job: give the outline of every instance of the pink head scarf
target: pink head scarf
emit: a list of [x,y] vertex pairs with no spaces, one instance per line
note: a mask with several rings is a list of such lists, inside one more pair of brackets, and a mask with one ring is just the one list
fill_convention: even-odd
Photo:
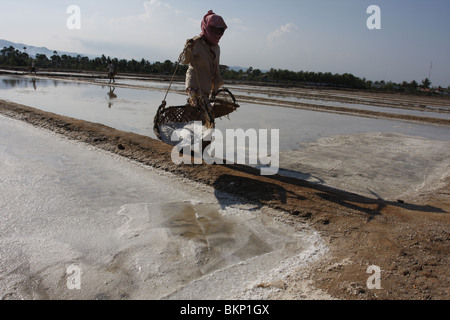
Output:
[[202,31],[200,35],[200,36],[204,36],[209,43],[213,45],[218,45],[219,42],[223,34],[214,33],[212,29],[212,27],[217,27],[225,29],[223,30],[227,29],[227,25],[226,24],[221,16],[217,15],[211,10],[209,10],[207,14],[204,17],[202,21],[201,26]]

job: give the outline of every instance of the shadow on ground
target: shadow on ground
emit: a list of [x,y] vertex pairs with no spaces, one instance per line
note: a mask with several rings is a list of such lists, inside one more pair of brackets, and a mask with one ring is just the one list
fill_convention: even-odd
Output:
[[216,195],[220,203],[220,191],[236,195],[241,198],[256,204],[255,211],[265,205],[287,211],[292,214],[306,217],[310,217],[317,212],[335,212],[349,209],[361,215],[369,220],[382,213],[387,206],[397,207],[411,211],[439,213],[447,213],[443,209],[429,205],[421,205],[400,201],[387,201],[379,198],[373,199],[352,193],[290,177],[275,175],[262,177],[259,171],[253,168],[239,165],[224,165],[240,174],[224,174],[217,178],[213,183]]

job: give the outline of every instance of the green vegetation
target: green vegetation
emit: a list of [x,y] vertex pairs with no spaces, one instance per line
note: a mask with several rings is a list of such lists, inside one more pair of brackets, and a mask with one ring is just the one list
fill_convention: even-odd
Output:
[[[372,81],[360,78],[348,73],[340,74],[301,71],[297,72],[273,68],[266,72],[251,67],[246,70],[235,71],[225,67],[222,70],[224,80],[228,80],[285,85],[304,85],[325,86],[349,88],[378,90],[396,92],[407,92],[425,94],[431,94],[440,93],[449,94],[450,89],[432,88],[430,80],[426,78],[419,83],[415,81],[398,83],[381,81]],[[23,52],[11,46],[3,48],[0,53],[0,66],[30,68],[33,61],[38,69],[68,70],[89,71],[106,72],[109,60],[114,64],[119,73],[136,73],[149,74],[172,75],[175,71],[177,63],[169,60],[151,63],[143,58],[139,61],[113,58],[102,56],[91,59],[79,55],[75,57],[66,55],[59,55],[55,50],[50,58],[42,54],[36,54],[35,60],[27,54],[25,47]],[[184,65],[179,65],[177,69],[177,76],[184,76],[188,67]]]
[[[0,66],[19,67],[25,67],[30,68],[34,61],[37,69],[75,70],[82,71],[95,71],[106,72],[110,60],[119,72],[126,73],[171,74],[175,71],[176,64],[169,61],[151,63],[143,58],[139,61],[113,58],[103,56],[92,59],[78,55],[77,57],[69,56],[64,54],[59,56],[55,50],[50,58],[43,54],[37,54],[34,60],[26,52],[21,52],[12,46],[8,48],[3,48],[0,52]],[[184,75],[188,66],[178,66],[177,75]]]
[[366,83],[365,79],[361,79],[351,74],[346,73],[341,75],[338,74],[309,72],[303,71],[296,72],[287,70],[277,69],[271,69],[267,72],[263,73],[261,70],[250,67],[245,71],[234,71],[226,70],[223,75],[225,79],[236,80],[243,80],[263,82],[270,82],[292,84],[302,83],[306,84],[336,86],[362,89],[366,88]]
[[316,72],[311,72],[301,71],[297,72],[279,69],[270,69],[267,73],[251,67],[244,71],[225,70],[223,73],[224,79],[231,80],[243,80],[257,82],[264,82],[291,85],[304,85],[323,86],[338,87],[360,89],[366,89],[395,92],[405,92],[423,94],[450,94],[450,85],[448,89],[439,88],[431,88],[431,81],[427,78],[422,81],[420,85],[415,79],[410,82],[405,81],[399,83],[380,81],[372,81],[359,78],[349,73],[339,74]]

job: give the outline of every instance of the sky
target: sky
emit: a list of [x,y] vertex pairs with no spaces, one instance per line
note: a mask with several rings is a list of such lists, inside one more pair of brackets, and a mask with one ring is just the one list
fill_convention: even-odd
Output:
[[[340,74],[347,73],[373,81],[421,81],[429,76],[433,86],[450,87],[450,0],[229,0],[225,1],[207,0],[120,0],[116,1],[96,0],[0,0],[0,39],[56,50],[139,60],[143,58],[152,62],[170,60],[176,62],[186,40],[200,34],[200,22],[209,9],[223,17],[229,27],[220,42],[221,50],[221,64],[265,70],[272,68],[296,71],[327,72]],[[72,5],[79,6],[79,16],[67,9]],[[379,6],[379,15],[367,9],[372,5]],[[381,29],[368,29],[368,19],[371,24],[378,23]]]

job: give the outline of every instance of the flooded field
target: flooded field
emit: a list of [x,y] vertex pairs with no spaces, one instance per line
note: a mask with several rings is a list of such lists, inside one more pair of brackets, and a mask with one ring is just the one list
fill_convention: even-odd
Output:
[[[412,187],[405,182],[400,189],[396,177],[400,174],[417,189],[429,176],[438,177],[440,171],[446,172],[448,154],[445,150],[450,140],[450,106],[449,99],[433,99],[421,97],[314,89],[261,87],[232,85],[228,86],[236,97],[241,107],[227,118],[216,120],[216,129],[224,132],[228,129],[256,129],[279,129],[279,174],[300,178],[316,183],[323,184],[372,197],[376,195],[383,198],[402,195]],[[121,130],[156,138],[153,129],[153,118],[166,93],[168,82],[144,79],[137,77],[119,77],[114,85],[108,84],[108,80],[101,77],[79,77],[75,74],[56,74],[49,76],[9,75],[0,75],[0,99],[11,101],[54,113],[105,125]],[[392,181],[393,188],[371,186],[367,188],[367,179],[361,180],[359,172],[355,167],[366,167],[364,175],[375,178],[378,165],[384,159],[389,159],[389,168],[383,176],[384,181]],[[186,103],[184,83],[174,82],[167,98],[168,105],[182,105]],[[420,150],[425,145],[434,146],[419,163],[415,170],[409,170],[408,161],[414,162],[418,160],[414,147],[401,147],[406,139]],[[372,151],[377,150],[377,157],[372,157],[366,152],[350,161],[344,154],[357,154],[361,146],[366,146]],[[317,144],[322,146],[320,155],[313,151]],[[389,117],[414,117],[411,121]],[[354,111],[371,113],[354,115]],[[334,140],[333,145],[323,141]],[[226,141],[227,146],[235,143]]]
[[[157,109],[164,97],[168,84],[163,82],[126,79],[118,79],[115,85],[109,85],[107,80],[98,79],[88,80],[54,79],[24,76],[0,75],[0,98],[6,100],[23,104],[58,114],[103,124],[115,128],[156,138],[153,132],[153,119]],[[436,126],[411,122],[357,116],[353,115],[307,110],[283,106],[283,101],[299,101],[299,97],[291,98],[293,89],[279,90],[276,97],[272,96],[269,89],[262,93],[260,88],[245,86],[229,86],[237,97],[241,107],[227,119],[218,120],[216,126],[218,130],[235,129],[280,129],[280,151],[294,150],[301,147],[302,143],[315,141],[320,138],[342,134],[354,134],[372,132],[392,132],[440,140],[447,140],[449,136],[449,127]],[[444,119],[450,119],[450,110],[445,112],[447,106],[435,106],[445,111],[440,113],[428,111],[422,111],[370,106],[363,104],[347,104],[337,101],[326,101],[321,98],[301,99],[301,101],[317,105],[344,105],[351,108],[363,108],[381,110],[387,109],[391,112],[413,115],[419,114]],[[168,105],[182,105],[186,103],[186,95],[183,91],[184,84],[175,82],[167,99]],[[263,103],[242,101],[238,98],[246,95],[256,98],[261,97]],[[314,96],[314,91],[308,93]],[[270,104],[265,100],[270,98]]]

